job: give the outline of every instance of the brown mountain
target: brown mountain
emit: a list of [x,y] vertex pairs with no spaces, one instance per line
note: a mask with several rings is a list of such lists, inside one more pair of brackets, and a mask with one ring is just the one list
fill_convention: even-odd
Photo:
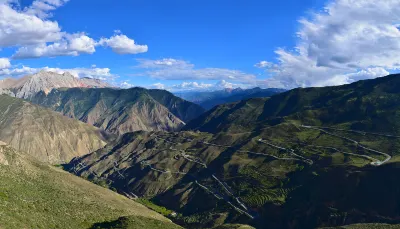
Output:
[[52,72],[40,71],[41,72],[32,75],[28,75],[18,79],[14,78],[8,78],[0,81],[0,94],[2,89],[7,92],[5,94],[10,94],[16,97],[21,98],[27,99],[32,97],[37,93],[41,91],[48,93],[55,88],[70,88],[83,87],[98,88],[111,87],[107,83],[97,79],[85,78],[80,79],[75,77],[69,73],[60,74]]
[[60,114],[36,105],[31,104],[21,99],[14,98],[6,95],[0,95],[0,140],[7,143],[13,147],[34,157],[43,162],[48,162],[53,164],[67,162],[77,156],[81,156],[87,154],[104,146],[107,141],[107,135],[102,131],[96,128],[76,120],[65,117]]
[[55,89],[49,93],[40,92],[30,99],[32,102],[59,112],[69,117],[77,119],[116,134],[123,134],[129,132],[141,130],[152,131],[152,130],[169,131],[179,130],[186,122],[195,118],[205,111],[204,109],[197,105],[179,98],[168,92],[163,90],[149,90],[142,88],[121,89],[103,88],[64,88],[60,89]]

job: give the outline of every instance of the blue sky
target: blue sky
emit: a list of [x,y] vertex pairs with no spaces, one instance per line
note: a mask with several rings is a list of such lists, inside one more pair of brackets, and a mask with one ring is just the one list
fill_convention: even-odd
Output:
[[[51,71],[71,71],[76,75],[103,78],[118,85],[156,87],[172,90],[209,90],[227,87],[298,87],[334,85],[348,83],[361,79],[378,77],[397,70],[398,58],[396,53],[398,31],[389,30],[399,22],[397,17],[378,20],[364,18],[362,14],[367,8],[367,13],[397,13],[400,3],[396,1],[384,2],[381,10],[373,8],[374,0],[355,1],[347,0],[328,1],[318,0],[283,0],[277,1],[255,0],[174,0],[170,1],[158,0],[83,0],[0,0],[0,48],[0,59],[0,77],[17,77],[43,69]],[[362,54],[369,45],[374,45],[381,41],[384,48]],[[364,33],[371,34],[368,29],[376,32],[376,37],[366,38]],[[391,62],[384,58],[376,58],[382,54],[392,57]],[[356,31],[361,28],[360,33],[350,37],[349,31]],[[30,21],[22,23],[20,18]]]

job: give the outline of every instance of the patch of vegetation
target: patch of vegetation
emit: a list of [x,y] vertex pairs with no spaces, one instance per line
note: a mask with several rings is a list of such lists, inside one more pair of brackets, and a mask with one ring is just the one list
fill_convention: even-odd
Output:
[[174,224],[167,222],[162,222],[158,220],[143,217],[139,216],[129,216],[125,217],[120,217],[119,219],[112,221],[107,222],[97,223],[91,226],[90,229],[158,229],[156,228],[165,229],[177,229],[182,228]]
[[173,211],[166,208],[162,206],[160,206],[152,202],[151,200],[143,198],[137,198],[139,199],[135,200],[137,202],[141,204],[142,204],[150,209],[163,215],[167,217],[170,216]]

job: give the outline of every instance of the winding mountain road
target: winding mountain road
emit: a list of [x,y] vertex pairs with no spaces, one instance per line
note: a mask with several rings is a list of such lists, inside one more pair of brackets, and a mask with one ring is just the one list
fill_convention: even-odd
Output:
[[[355,144],[359,147],[371,152],[382,155],[386,157],[386,159],[382,161],[378,159],[371,157],[369,157],[374,159],[373,163],[372,161],[371,164],[371,165],[375,166],[379,166],[384,164],[391,160],[392,157],[388,154],[377,150],[371,149],[365,146],[364,146],[357,141],[349,138],[332,133],[329,132],[323,129],[323,128],[327,128],[325,127],[322,128],[314,126],[301,125],[300,127],[302,127],[308,129],[312,129],[317,130],[323,133],[349,141]],[[360,156],[362,155],[355,154],[351,154],[356,156]],[[395,136],[393,135],[388,135],[391,136]],[[352,153],[348,153],[346,154],[350,154]],[[362,156],[365,157],[365,155]]]

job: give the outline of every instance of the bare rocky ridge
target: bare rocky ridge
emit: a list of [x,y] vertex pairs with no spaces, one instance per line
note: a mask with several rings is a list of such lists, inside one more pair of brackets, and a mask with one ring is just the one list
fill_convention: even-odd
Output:
[[3,94],[3,93],[15,96],[15,97],[27,99],[32,97],[37,93],[41,91],[48,93],[55,88],[68,88],[85,87],[96,88],[111,87],[107,83],[97,79],[85,78],[80,79],[75,77],[69,73],[60,74],[52,72],[40,71],[40,72],[32,75],[28,75],[18,79],[11,78],[0,80],[0,93]]
[[72,118],[78,119],[82,121],[103,129],[114,134],[122,134],[139,130],[154,131],[172,131],[179,130],[188,121],[198,116],[203,113],[204,109],[197,105],[179,98],[166,91],[160,90],[149,90],[142,88],[121,89],[103,88],[61,88],[54,90],[47,94],[43,92],[38,93],[29,100],[34,103],[51,109]]
[[107,141],[107,134],[96,128],[81,122],[65,117],[60,114],[38,106],[29,103],[19,99],[4,95],[0,95],[0,140],[10,145],[20,151],[24,152],[41,161],[53,164],[64,163],[69,161],[76,156],[81,156],[103,147]]

